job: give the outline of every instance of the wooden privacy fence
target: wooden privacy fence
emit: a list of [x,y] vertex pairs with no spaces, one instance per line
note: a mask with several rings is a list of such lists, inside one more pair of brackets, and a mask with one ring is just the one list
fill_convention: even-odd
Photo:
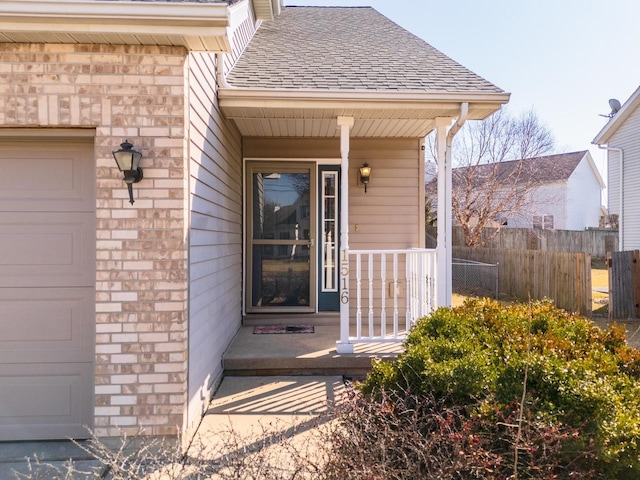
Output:
[[608,256],[607,261],[609,276],[609,319],[616,319],[640,318],[640,252],[636,249],[635,251],[613,252]]
[[[596,258],[606,258],[607,253],[617,250],[618,242],[618,231],[611,229],[590,229],[581,231],[565,230],[551,230],[516,228],[503,228],[492,238],[494,231],[490,228],[485,228],[482,233],[483,248],[526,250],[536,250],[570,252],[582,252],[589,253]],[[453,230],[453,246],[464,246],[464,233],[461,227],[455,226]]]
[[509,250],[460,247],[453,247],[453,257],[498,264],[499,290],[501,294],[523,301],[551,298],[557,307],[586,316],[590,317],[592,312],[591,255],[580,252],[576,253],[523,250]]

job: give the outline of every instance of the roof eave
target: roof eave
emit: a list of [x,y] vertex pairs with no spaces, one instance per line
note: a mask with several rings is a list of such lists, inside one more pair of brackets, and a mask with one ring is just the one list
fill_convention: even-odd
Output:
[[597,135],[592,142],[592,144],[599,145],[608,143],[611,137],[635,109],[636,107],[640,105],[640,86],[625,103],[622,107],[608,122]]
[[273,20],[275,16],[279,15],[281,10],[281,5],[280,0],[252,0],[255,14],[257,20],[264,20],[268,21]]
[[0,0],[0,35],[4,36],[1,41],[36,42],[53,36],[59,39],[50,43],[73,43],[73,37],[98,43],[108,43],[124,42],[134,44],[160,44],[181,45],[191,50],[218,51],[230,51],[229,30],[238,19],[246,14],[248,0],[243,0],[231,6],[225,3],[171,2],[69,0],[22,0],[18,2],[7,0]]
[[485,112],[489,109],[495,111],[508,102],[510,97],[510,93],[442,93],[407,91],[315,90],[266,89],[228,87],[218,89],[220,107],[240,107],[247,108],[259,106],[263,108],[292,108],[296,109],[313,108],[349,108],[368,109],[403,108],[407,110],[416,110],[441,107],[448,110],[463,103],[469,103],[471,115],[469,119],[482,119],[487,117],[486,113],[480,118],[474,118],[472,112],[480,109],[472,107],[482,106],[481,110]]

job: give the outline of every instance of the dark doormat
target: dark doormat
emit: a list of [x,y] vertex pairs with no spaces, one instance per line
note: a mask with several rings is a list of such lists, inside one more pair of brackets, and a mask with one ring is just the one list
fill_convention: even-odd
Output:
[[255,326],[253,333],[256,334],[279,334],[302,333],[314,333],[314,326],[308,325],[266,325],[264,326]]

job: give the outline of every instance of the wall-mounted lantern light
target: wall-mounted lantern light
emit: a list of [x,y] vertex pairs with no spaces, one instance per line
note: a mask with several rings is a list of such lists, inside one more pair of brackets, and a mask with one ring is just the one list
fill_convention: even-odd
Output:
[[372,168],[367,164],[369,163],[364,163],[362,167],[361,166],[359,170],[360,176],[360,180],[363,185],[364,183],[365,192],[366,194],[367,190],[367,185],[369,184]]
[[142,157],[141,153],[132,149],[133,145],[126,140],[117,151],[113,151],[112,153],[120,171],[124,173],[124,180],[128,187],[130,204],[134,204],[132,183],[137,183],[143,179],[143,172],[139,165]]

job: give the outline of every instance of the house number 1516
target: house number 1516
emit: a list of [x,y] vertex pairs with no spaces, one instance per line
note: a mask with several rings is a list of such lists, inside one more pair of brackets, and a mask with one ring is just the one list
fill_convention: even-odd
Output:
[[349,301],[349,295],[348,282],[349,268],[347,252],[346,250],[342,250],[340,269],[341,280],[341,284],[340,300],[342,304],[347,304]]

